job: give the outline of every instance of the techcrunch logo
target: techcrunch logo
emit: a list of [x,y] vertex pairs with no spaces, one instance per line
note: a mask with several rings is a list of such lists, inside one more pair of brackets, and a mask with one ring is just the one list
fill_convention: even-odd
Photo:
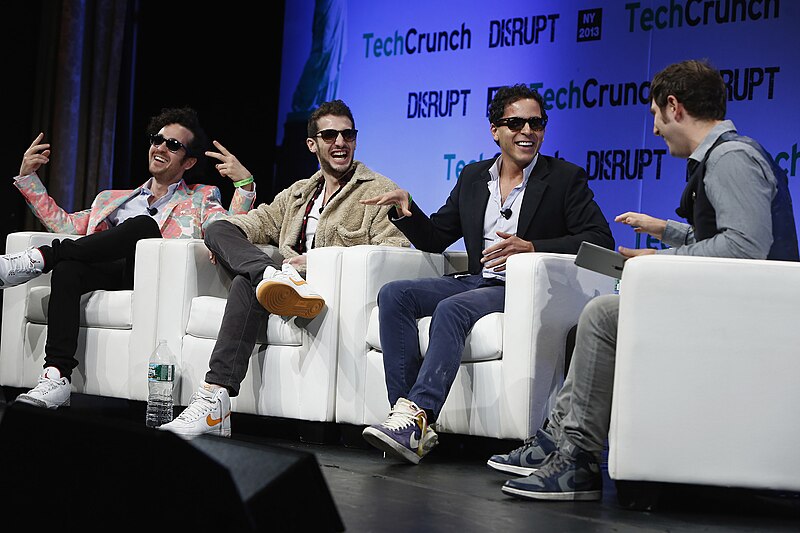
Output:
[[[602,83],[594,77],[581,82],[570,80],[568,85],[556,88],[545,87],[544,82],[536,82],[527,84],[542,95],[546,111],[555,108],[560,110],[569,109],[615,107],[650,104],[650,81],[630,81],[611,83]],[[765,97],[769,100],[774,98],[777,74],[780,73],[780,67],[775,66],[728,69],[719,69],[727,90],[728,101],[754,100],[758,97]],[[487,91],[487,115],[488,106],[499,87],[489,87]]]
[[667,153],[667,149],[643,149],[627,149],[592,150],[587,151],[587,159],[585,169],[590,180],[617,180],[621,181],[634,180],[642,180],[644,176],[644,171],[654,165],[655,180],[660,180],[662,159]]
[[448,52],[471,48],[472,31],[462,23],[460,28],[449,31],[445,30],[436,32],[420,32],[415,28],[410,28],[403,35],[396,31],[391,36],[375,36],[373,32],[361,34],[365,44],[365,58],[373,58],[429,53]]
[[701,25],[722,24],[755,21],[763,19],[779,18],[780,0],[686,0],[680,1],[670,0],[668,5],[663,5],[653,8],[641,8],[641,2],[633,2],[625,4],[625,8],[629,13],[629,32],[634,32],[637,27],[643,31],[668,29],[685,25],[692,27]]
[[796,174],[798,163],[798,159],[800,159],[800,152],[798,152],[798,143],[794,143],[789,150],[785,151],[779,152],[773,156],[776,162],[781,168],[785,170],[790,177],[794,177]]

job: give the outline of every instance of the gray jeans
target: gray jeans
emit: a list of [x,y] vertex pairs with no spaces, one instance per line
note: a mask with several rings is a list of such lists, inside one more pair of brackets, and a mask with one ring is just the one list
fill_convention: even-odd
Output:
[[590,301],[580,315],[573,355],[565,382],[557,397],[549,418],[550,424],[549,431],[557,440],[560,448],[571,453],[575,446],[599,458],[604,448],[609,429],[613,387],[619,308],[619,295],[603,295]]
[[281,266],[251,243],[237,226],[223,220],[211,223],[205,232],[204,243],[215,254],[217,262],[233,276],[219,334],[210,358],[209,369],[205,377],[205,382],[223,386],[229,389],[231,396],[237,396],[248,368],[250,357],[255,346],[258,333],[265,327],[269,312],[260,305],[255,294],[255,288],[263,278],[263,273],[267,266],[272,266],[280,270]]

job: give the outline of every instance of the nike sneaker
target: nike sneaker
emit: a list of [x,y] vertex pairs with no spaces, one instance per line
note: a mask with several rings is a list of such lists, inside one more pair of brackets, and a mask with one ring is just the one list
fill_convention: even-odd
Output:
[[368,443],[377,448],[416,464],[438,443],[438,437],[432,428],[428,425],[426,412],[414,403],[404,398],[400,398],[392,409],[388,418],[383,423],[370,426],[363,431],[362,435]]
[[4,289],[20,285],[41,275],[44,267],[44,260],[42,254],[37,248],[31,247],[24,251],[11,254],[0,255],[0,289]]
[[204,382],[192,396],[186,409],[171,422],[161,425],[158,429],[170,431],[186,439],[190,439],[198,436],[207,434],[227,437],[231,437],[231,406],[229,394],[225,387],[214,387]]
[[540,428],[535,435],[525,440],[522,446],[519,447],[507,454],[499,455],[494,455],[487,461],[487,465],[492,468],[499,471],[525,476],[529,475],[537,470],[551,452],[555,451],[557,447],[551,435]]
[[16,402],[51,409],[56,409],[60,407],[66,407],[70,405],[71,386],[69,381],[66,377],[62,377],[60,371],[54,367],[46,367],[39,378],[36,386],[26,393],[21,394],[16,398]]
[[256,288],[256,297],[263,307],[273,314],[287,317],[296,316],[311,319],[317,316],[322,310],[325,303],[323,298],[313,290],[291,264],[285,262],[280,271],[269,265],[265,270],[263,278]]
[[571,453],[561,449],[555,451],[540,465],[539,469],[527,477],[509,480],[502,487],[502,492],[521,499],[564,501],[591,501],[600,500],[602,495],[602,476],[598,461],[593,455],[576,447]]

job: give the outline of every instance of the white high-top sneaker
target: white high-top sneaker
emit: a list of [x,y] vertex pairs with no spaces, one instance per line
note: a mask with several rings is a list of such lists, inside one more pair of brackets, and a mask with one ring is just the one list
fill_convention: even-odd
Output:
[[259,283],[256,289],[257,298],[263,307],[274,314],[282,316],[297,316],[310,319],[316,317],[322,310],[325,304],[324,299],[312,289],[291,264],[285,262],[280,271],[270,266],[265,269],[263,280]]
[[158,429],[170,431],[184,438],[188,439],[205,434],[227,437],[231,437],[231,406],[229,394],[225,387],[214,387],[204,383],[192,396],[186,409],[171,422],[161,425]]
[[4,289],[22,284],[41,275],[44,264],[44,260],[41,253],[37,248],[31,247],[24,251],[11,254],[0,255],[0,289]]
[[16,399],[17,402],[50,409],[56,409],[63,406],[65,407],[70,405],[70,398],[71,388],[69,380],[65,377],[62,377],[60,371],[54,367],[46,367],[38,380],[38,384],[32,389],[26,393],[19,395]]

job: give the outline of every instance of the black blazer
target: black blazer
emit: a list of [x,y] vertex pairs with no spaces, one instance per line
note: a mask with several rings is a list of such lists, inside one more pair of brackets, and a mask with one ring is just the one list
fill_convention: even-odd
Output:
[[[527,183],[519,217],[517,236],[533,243],[534,251],[576,254],[582,241],[587,241],[614,250],[614,240],[608,223],[596,202],[587,182],[587,174],[581,167],[559,159],[540,154]],[[410,208],[412,216],[398,219],[396,210],[389,213],[391,219],[417,249],[440,254],[460,238],[464,238],[470,273],[477,274],[482,270],[483,232],[484,215],[489,199],[488,183],[490,179],[489,168],[494,164],[495,158],[466,165],[463,169],[445,204],[428,218],[412,200]]]

